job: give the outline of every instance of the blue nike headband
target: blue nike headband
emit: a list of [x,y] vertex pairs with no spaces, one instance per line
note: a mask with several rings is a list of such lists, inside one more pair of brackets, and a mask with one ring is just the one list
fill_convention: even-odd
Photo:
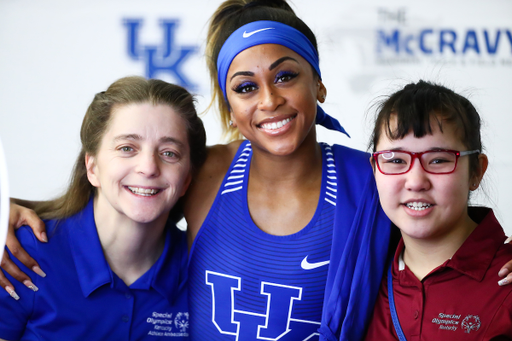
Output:
[[[271,21],[254,21],[239,28],[231,34],[225,42],[219,53],[217,61],[218,81],[223,93],[224,97],[227,103],[226,82],[229,68],[234,58],[241,52],[251,47],[263,44],[278,44],[286,47],[294,51],[306,60],[315,70],[321,79],[318,53],[308,38],[302,33],[296,29],[282,23]],[[336,119],[325,113],[321,107],[317,105],[317,112],[316,123],[321,125],[329,129],[339,131],[350,137],[345,130]]]

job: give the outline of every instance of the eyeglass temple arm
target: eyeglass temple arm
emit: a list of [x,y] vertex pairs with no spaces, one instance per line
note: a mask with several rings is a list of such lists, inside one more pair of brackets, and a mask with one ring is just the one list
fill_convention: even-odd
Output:
[[469,151],[462,151],[460,152],[460,156],[464,156],[473,154],[477,153],[481,153],[480,152],[479,150],[473,150]]

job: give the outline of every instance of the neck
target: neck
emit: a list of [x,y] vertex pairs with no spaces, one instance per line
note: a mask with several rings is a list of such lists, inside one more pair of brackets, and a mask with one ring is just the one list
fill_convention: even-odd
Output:
[[116,211],[112,213],[112,208],[104,209],[110,205],[101,202],[107,199],[100,196],[94,199],[94,217],[101,245],[106,259],[113,272],[129,286],[150,269],[153,264],[157,261],[163,250],[165,243],[165,239],[164,232],[167,214],[150,223],[139,223],[132,220],[124,215],[120,214]]
[[477,226],[478,225],[467,216],[467,217],[462,227],[451,231],[446,235],[436,238],[413,238],[402,232],[402,235],[405,247],[403,255],[404,262],[419,280],[423,280],[430,272],[444,263],[454,255]]

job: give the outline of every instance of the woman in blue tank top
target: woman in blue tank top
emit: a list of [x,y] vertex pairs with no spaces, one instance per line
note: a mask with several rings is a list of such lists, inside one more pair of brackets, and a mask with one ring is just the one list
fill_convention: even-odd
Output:
[[229,0],[222,3],[211,18],[207,40],[206,55],[213,87],[212,106],[217,106],[226,135],[233,142],[210,147],[206,162],[193,180],[185,198],[184,207],[190,251],[189,274],[190,332],[193,340],[357,340],[362,338],[377,294],[389,243],[390,225],[379,206],[368,154],[340,146],[327,146],[317,143],[315,123],[344,132],[338,122],[327,115],[317,104],[326,101],[327,91],[322,81],[315,35],[284,0]]
[[[325,102],[327,91],[321,80],[315,36],[284,1],[251,2],[245,1],[227,1],[222,4],[212,18],[208,34],[207,58],[214,89],[214,97],[229,138],[246,137],[247,142],[236,141],[211,148],[205,166],[194,180],[188,193],[185,209],[191,248],[189,264],[189,280],[192,339],[243,340],[250,339],[313,340],[343,337],[353,340],[359,339],[376,293],[389,238],[389,223],[378,208],[377,199],[367,154],[338,146],[322,146],[317,142],[315,123],[344,132],[338,122],[325,114],[318,104]],[[362,272],[370,268],[375,269],[374,282]]]

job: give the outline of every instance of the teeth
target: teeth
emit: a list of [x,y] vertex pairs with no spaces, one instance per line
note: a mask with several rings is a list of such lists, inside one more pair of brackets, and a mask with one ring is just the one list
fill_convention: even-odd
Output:
[[424,210],[431,207],[433,205],[429,204],[420,202],[409,202],[411,203],[407,203],[406,206],[411,209],[418,211]]
[[152,189],[147,189],[143,188],[131,187],[128,186],[129,189],[135,194],[143,196],[149,196],[157,194],[159,191],[160,190]]
[[268,130],[274,130],[278,129],[282,127],[292,120],[292,118],[288,118],[278,122],[268,123],[261,124],[261,128]]

